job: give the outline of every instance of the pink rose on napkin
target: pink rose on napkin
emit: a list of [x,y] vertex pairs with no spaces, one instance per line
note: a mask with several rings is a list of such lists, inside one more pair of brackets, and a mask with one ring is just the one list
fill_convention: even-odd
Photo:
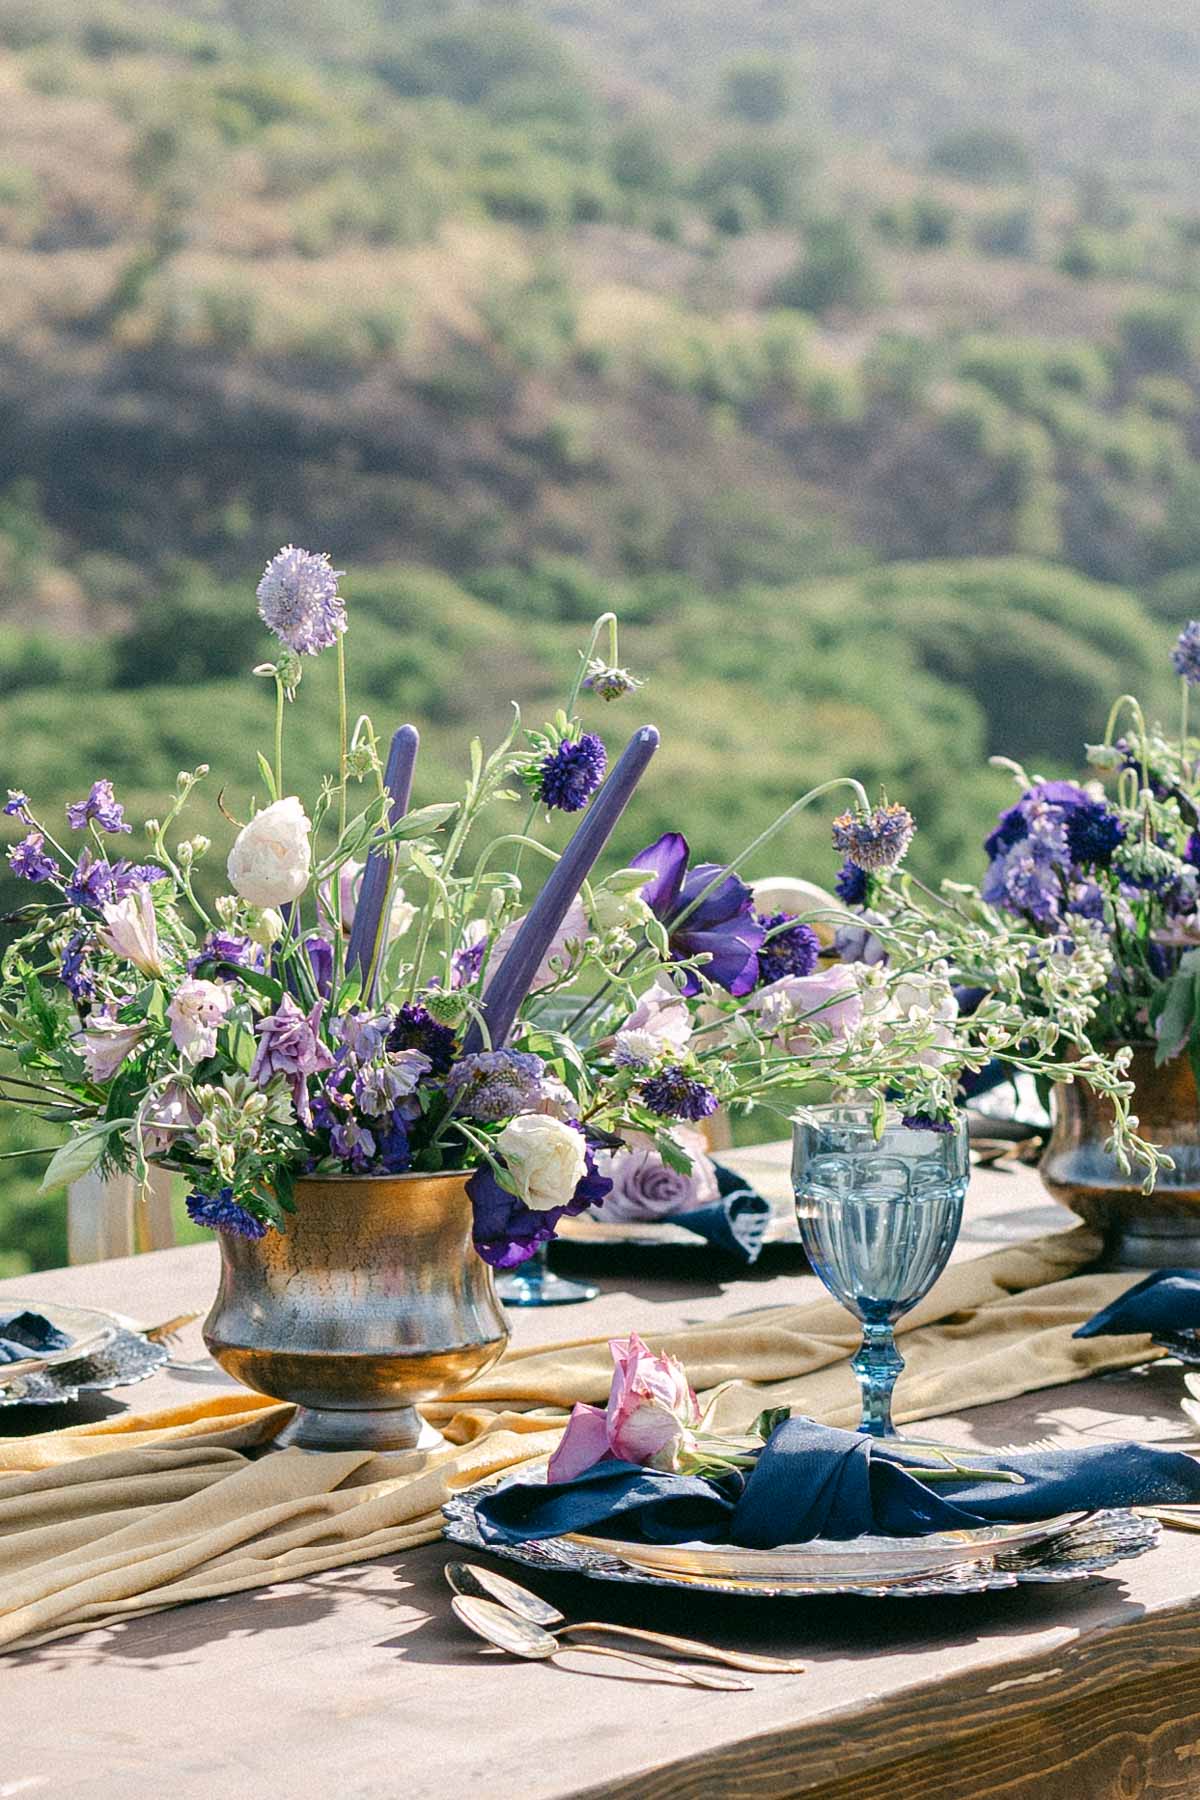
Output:
[[700,1405],[677,1358],[653,1354],[635,1331],[625,1340],[609,1340],[615,1368],[607,1409],[577,1403],[561,1441],[548,1466],[549,1482],[572,1481],[606,1456],[663,1471],[678,1469],[682,1453],[695,1448],[694,1430],[700,1424]]
[[591,1215],[599,1221],[610,1223],[663,1220],[716,1202],[720,1196],[714,1164],[706,1153],[702,1134],[686,1126],[676,1126],[671,1134],[691,1160],[691,1171],[685,1174],[668,1167],[650,1139],[630,1133],[626,1148],[597,1154],[597,1168],[613,1182],[612,1190]]

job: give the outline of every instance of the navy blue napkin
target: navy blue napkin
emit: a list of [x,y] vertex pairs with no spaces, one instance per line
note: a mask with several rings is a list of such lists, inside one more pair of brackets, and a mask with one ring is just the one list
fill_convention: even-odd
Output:
[[549,1485],[513,1483],[479,1500],[476,1516],[485,1542],[510,1544],[572,1531],[660,1543],[703,1541],[766,1548],[818,1538],[844,1540],[867,1534],[907,1537],[998,1522],[1034,1522],[1063,1513],[1104,1507],[1200,1503],[1200,1465],[1181,1453],[1124,1442],[1003,1456],[975,1451],[957,1453],[972,1466],[1001,1468],[1022,1474],[1023,1484],[964,1480],[927,1487],[893,1460],[937,1462],[929,1453],[899,1440],[880,1440],[795,1417],[778,1426],[748,1475],[733,1474],[720,1480],[659,1473],[616,1461],[603,1461],[574,1482]]
[[734,1257],[748,1266],[757,1260],[772,1213],[771,1203],[746,1184],[742,1178],[720,1164],[715,1164],[715,1171],[720,1199],[707,1206],[670,1216],[660,1222],[676,1225],[701,1237],[714,1248]]
[[1173,1334],[1200,1329],[1200,1269],[1164,1269],[1144,1278],[1078,1328],[1073,1335],[1080,1338],[1102,1335],[1130,1335],[1161,1332]]
[[66,1349],[73,1339],[39,1313],[24,1310],[10,1315],[0,1315],[0,1364],[12,1363]]

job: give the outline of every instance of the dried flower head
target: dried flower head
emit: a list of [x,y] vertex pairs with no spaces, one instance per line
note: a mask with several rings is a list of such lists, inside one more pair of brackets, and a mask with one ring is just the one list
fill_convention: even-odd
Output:
[[859,809],[846,811],[834,820],[832,828],[834,847],[851,863],[868,874],[897,866],[907,852],[916,829],[912,816],[903,805],[893,803],[878,806],[869,812]]
[[606,702],[612,702],[635,692],[644,685],[643,681],[622,668],[609,666],[599,657],[590,662],[582,684],[584,688],[596,694]]

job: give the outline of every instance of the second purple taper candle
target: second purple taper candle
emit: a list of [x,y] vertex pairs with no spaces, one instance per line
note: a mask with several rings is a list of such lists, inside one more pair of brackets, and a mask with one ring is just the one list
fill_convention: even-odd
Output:
[[[370,1005],[378,977],[378,958],[375,953],[381,931],[385,928],[383,910],[389,896],[391,860],[388,851],[369,851],[361,882],[347,954],[347,969],[360,968],[364,984],[363,1005]],[[420,735],[414,726],[407,724],[399,728],[392,738],[384,781],[390,796],[388,822],[394,826],[404,817],[408,807]]]

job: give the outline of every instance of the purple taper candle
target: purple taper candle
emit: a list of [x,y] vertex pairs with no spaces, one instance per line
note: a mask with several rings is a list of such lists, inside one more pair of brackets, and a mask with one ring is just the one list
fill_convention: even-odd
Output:
[[[378,978],[378,959],[376,952],[384,925],[383,909],[388,898],[392,865],[389,852],[372,849],[368,855],[362,877],[347,954],[347,969],[360,968],[364,984],[363,1003],[370,1004]],[[388,821],[393,826],[403,818],[408,808],[420,735],[414,726],[406,723],[393,734],[385,775],[385,784],[390,796]]]
[[[567,913],[608,840],[659,743],[659,733],[654,726],[643,726],[633,735],[539,893],[482,1000],[482,1010],[493,1047],[502,1045],[530,988],[537,971]],[[464,1044],[464,1054],[478,1053],[485,1041],[477,1021],[469,1029]]]

